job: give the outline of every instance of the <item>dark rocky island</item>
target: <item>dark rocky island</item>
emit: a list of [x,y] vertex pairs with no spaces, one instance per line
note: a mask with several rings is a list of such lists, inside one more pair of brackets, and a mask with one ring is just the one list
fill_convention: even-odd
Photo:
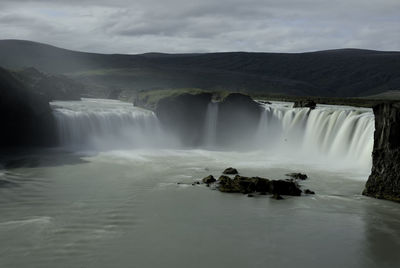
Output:
[[[270,180],[265,178],[257,177],[248,177],[237,175],[238,171],[231,167],[224,170],[223,174],[236,175],[233,179],[226,175],[221,175],[217,180],[211,175],[208,176],[202,179],[202,182],[210,186],[210,184],[216,184],[216,188],[221,192],[230,193],[237,193],[248,194],[249,197],[253,197],[255,193],[262,195],[271,194],[273,198],[279,200],[284,198],[280,195],[296,196],[300,196],[302,192],[296,178],[285,180]],[[312,191],[307,189],[303,192],[306,194],[316,194]]]

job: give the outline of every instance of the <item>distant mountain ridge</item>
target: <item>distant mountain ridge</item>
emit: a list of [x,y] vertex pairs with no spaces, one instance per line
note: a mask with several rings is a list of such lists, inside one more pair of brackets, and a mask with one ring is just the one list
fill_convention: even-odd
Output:
[[68,50],[44,44],[19,40],[0,40],[0,66],[13,69],[33,67],[40,71],[57,74],[64,74],[87,84],[135,91],[140,90],[187,87],[214,90],[225,90],[306,96],[355,97],[377,94],[400,89],[400,52],[389,52],[355,49],[341,49],[302,53],[281,53],[235,52],[180,54],[150,53],[134,55],[88,53]]

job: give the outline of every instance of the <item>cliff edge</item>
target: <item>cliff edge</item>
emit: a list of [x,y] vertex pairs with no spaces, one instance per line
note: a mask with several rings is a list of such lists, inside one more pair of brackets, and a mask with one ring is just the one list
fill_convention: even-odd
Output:
[[375,116],[375,125],[372,172],[369,177],[363,194],[369,196],[381,199],[385,199],[400,202],[400,117],[400,103],[384,103],[376,106],[373,109]]

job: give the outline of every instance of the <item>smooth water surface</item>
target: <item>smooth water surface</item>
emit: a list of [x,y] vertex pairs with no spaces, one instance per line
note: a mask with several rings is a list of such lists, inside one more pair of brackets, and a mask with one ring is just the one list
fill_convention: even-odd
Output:
[[[14,157],[0,173],[0,267],[293,267],[396,267],[400,262],[400,208],[397,203],[372,199],[361,195],[367,174],[338,170],[334,167],[318,166],[312,167],[294,163],[289,159],[278,159],[271,155],[258,151],[245,153],[198,150],[136,150],[69,153],[55,150]],[[256,175],[276,179],[285,178],[284,173],[296,171],[306,172],[310,177],[301,186],[317,191],[315,196],[288,197],[284,200],[278,201],[266,196],[258,196],[251,198],[241,194],[224,194],[201,185],[192,186],[190,183],[210,174],[217,176],[227,166],[234,166],[244,175]]]

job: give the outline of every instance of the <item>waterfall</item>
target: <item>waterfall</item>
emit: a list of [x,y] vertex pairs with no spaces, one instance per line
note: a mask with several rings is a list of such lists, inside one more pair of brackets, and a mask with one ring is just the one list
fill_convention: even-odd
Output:
[[264,105],[264,109],[261,117],[255,145],[271,152],[295,156],[299,159],[306,158],[311,161],[319,162],[324,161],[329,161],[336,164],[340,162],[348,164],[350,166],[359,166],[366,169],[370,168],[372,159],[371,155],[373,146],[374,120],[373,109],[338,106],[319,105],[318,109],[310,110],[307,108],[292,108],[284,103],[276,103],[269,105]]
[[60,144],[65,147],[69,147],[97,149],[134,148],[143,147],[160,146],[167,143],[166,138],[154,113],[146,110],[134,107],[132,104],[113,100],[91,99],[82,99],[82,101],[60,101],[52,102],[51,105],[57,122]]
[[217,102],[210,102],[208,105],[206,115],[205,125],[204,132],[204,144],[207,148],[208,147],[216,146],[217,138],[217,131],[218,115],[218,111],[219,103]]
[[[373,145],[374,117],[372,109],[340,106],[319,105],[316,109],[312,110],[305,108],[291,108],[292,104],[276,102],[272,104],[264,104],[258,127],[254,130],[255,136],[250,138],[238,136],[232,145],[227,148],[223,148],[217,143],[218,119],[218,102],[212,102],[208,105],[204,125],[204,137],[202,147],[209,149],[235,150],[242,147],[232,147],[236,145],[246,145],[246,150],[259,150],[282,159],[294,159],[299,162],[305,162],[313,164],[323,162],[337,166],[341,164],[369,171],[372,159],[371,154]],[[65,147],[100,149],[162,148],[177,148],[181,145],[175,138],[165,134],[156,116],[153,112],[135,107],[131,104],[113,100],[84,99],[80,101],[59,101],[51,103],[58,126],[60,144]]]

